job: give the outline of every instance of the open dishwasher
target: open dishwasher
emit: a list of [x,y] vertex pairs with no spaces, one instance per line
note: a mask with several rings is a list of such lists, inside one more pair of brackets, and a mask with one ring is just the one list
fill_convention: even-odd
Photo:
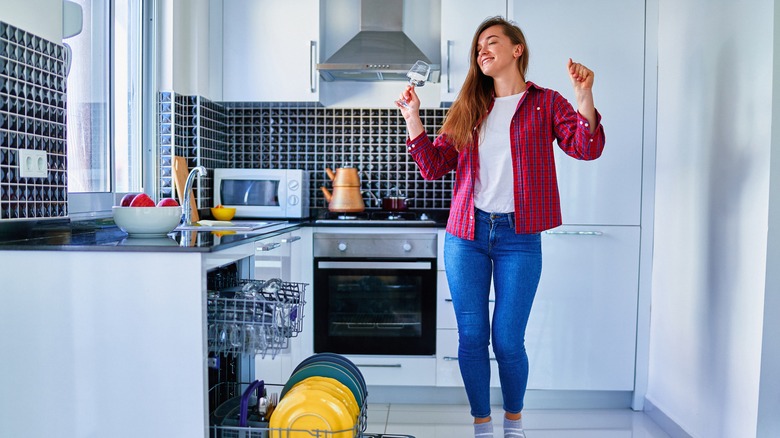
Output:
[[278,411],[277,418],[274,414],[281,399],[287,394],[288,400],[306,396],[304,380],[319,372],[336,379],[341,376],[327,374],[339,371],[333,363],[314,363],[342,361],[340,357],[312,357],[302,362],[288,382],[265,382],[255,375],[255,356],[273,360],[279,351],[286,349],[291,339],[302,331],[307,284],[290,282],[275,278],[266,280],[240,279],[238,266],[232,265],[211,271],[207,278],[207,339],[209,359],[209,436],[213,438],[264,438],[325,437],[340,438],[377,437],[381,435],[364,435],[366,424],[365,381],[360,388],[359,405],[355,403],[353,420],[349,424],[334,422],[340,426],[321,427],[322,424],[335,424],[316,420],[314,413],[301,413],[299,408]]
[[[287,244],[300,240],[299,236],[283,235],[255,243],[255,255],[209,270],[206,277],[206,331],[208,358],[208,436],[212,438],[232,437],[255,438],[415,438],[410,436],[366,433],[368,392],[365,380],[357,366],[339,354],[320,352],[301,360],[290,374],[276,372],[272,360],[289,359],[290,342],[302,332],[308,283],[285,281],[297,275],[291,264],[295,256]],[[333,402],[342,402],[349,414],[349,421],[323,423],[315,420],[321,405]],[[295,413],[294,402],[318,391],[326,391],[325,397],[315,397],[315,407],[308,405]]]

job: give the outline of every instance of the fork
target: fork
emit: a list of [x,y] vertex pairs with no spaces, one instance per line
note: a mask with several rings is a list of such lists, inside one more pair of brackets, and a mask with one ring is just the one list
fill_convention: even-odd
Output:
[[278,394],[276,393],[272,393],[269,395],[269,399],[267,409],[265,416],[267,420],[270,420],[272,414],[274,410],[278,403]]

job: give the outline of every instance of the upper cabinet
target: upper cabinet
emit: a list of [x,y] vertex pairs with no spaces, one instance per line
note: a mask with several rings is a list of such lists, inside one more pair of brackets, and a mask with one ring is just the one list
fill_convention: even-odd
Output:
[[498,15],[507,16],[507,0],[482,0],[477,2],[469,0],[441,0],[441,51],[442,55],[441,94],[441,102],[452,102],[456,98],[465,79],[468,70],[471,55],[469,51],[473,35],[480,23],[489,17]]
[[606,145],[602,156],[595,161],[585,162],[572,159],[556,147],[556,163],[564,224],[640,225],[642,168],[644,89],[644,56],[645,2],[638,0],[602,0],[587,2],[577,2],[569,0],[533,1],[529,0],[514,0],[510,5],[510,16],[521,28],[526,36],[530,58],[527,79],[542,87],[556,89],[577,107],[566,66],[569,58],[586,65],[595,72],[594,96],[595,106],[602,116],[606,135]]
[[315,67],[318,59],[320,26],[320,0],[224,0],[223,5],[223,93],[223,101],[319,101],[319,77]]

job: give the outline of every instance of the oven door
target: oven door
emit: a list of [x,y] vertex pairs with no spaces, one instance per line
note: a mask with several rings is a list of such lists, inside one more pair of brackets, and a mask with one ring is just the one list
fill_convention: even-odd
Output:
[[436,283],[436,259],[333,259],[315,258],[314,263],[314,352],[332,352],[342,354],[403,355],[435,355]]

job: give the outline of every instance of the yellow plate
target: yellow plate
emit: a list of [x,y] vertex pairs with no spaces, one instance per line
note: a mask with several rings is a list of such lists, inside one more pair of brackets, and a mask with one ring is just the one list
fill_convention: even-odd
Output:
[[332,378],[319,376],[312,376],[297,384],[294,386],[303,385],[309,385],[312,387],[324,390],[330,393],[343,403],[345,406],[353,416],[353,418],[358,418],[360,411],[360,409],[354,396],[348,387],[337,380]]
[[[356,420],[350,418],[350,414],[340,401],[330,394],[322,390],[310,388],[304,388],[294,392],[290,391],[278,404],[271,417],[269,425],[271,438],[311,438],[314,431],[329,431],[328,438],[352,438]],[[289,435],[285,432],[291,430]]]
[[312,376],[294,385],[290,390],[290,392],[305,388],[311,388],[324,390],[338,399],[346,407],[352,418],[357,419],[360,413],[360,409],[354,396],[348,388],[336,379],[319,376]]

